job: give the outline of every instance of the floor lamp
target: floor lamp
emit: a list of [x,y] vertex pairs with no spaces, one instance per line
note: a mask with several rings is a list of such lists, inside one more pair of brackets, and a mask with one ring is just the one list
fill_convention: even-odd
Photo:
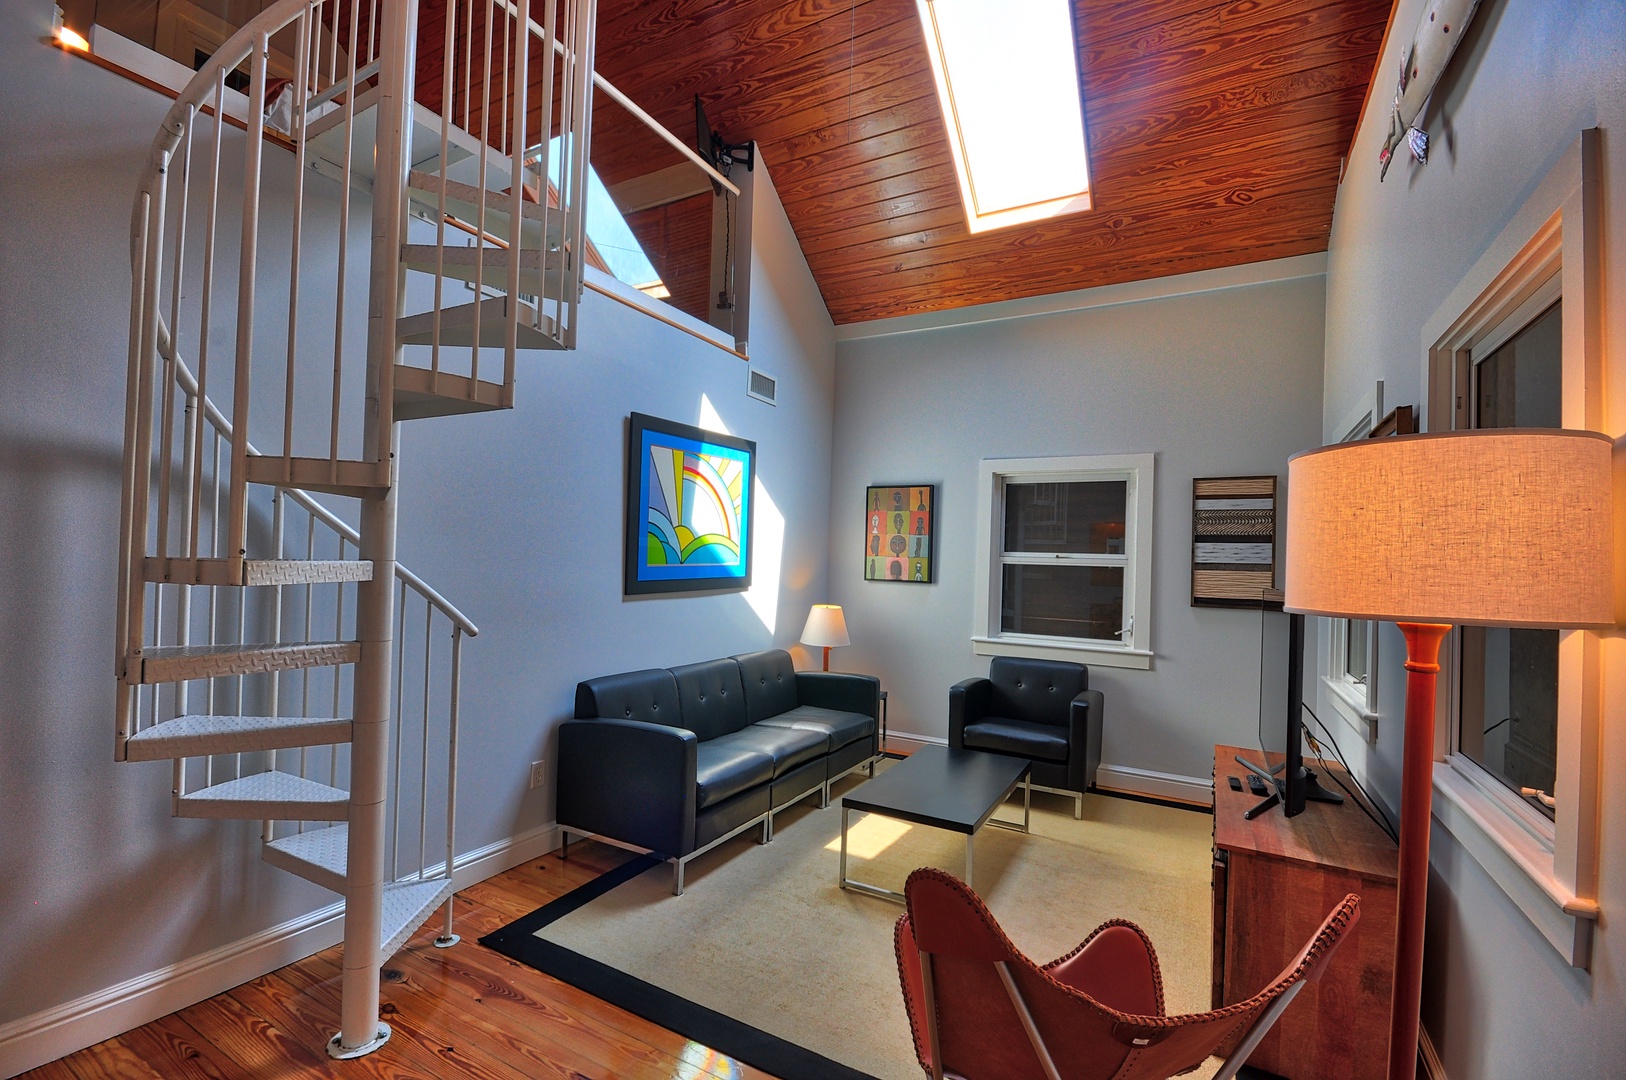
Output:
[[1296,455],[1288,465],[1285,608],[1301,613],[1397,623],[1407,643],[1395,977],[1389,1047],[1389,1080],[1414,1080],[1421,996],[1439,649],[1453,624],[1574,629],[1615,627],[1610,438],[1599,433],[1537,429],[1492,429],[1467,432],[1393,437],[1344,443]]

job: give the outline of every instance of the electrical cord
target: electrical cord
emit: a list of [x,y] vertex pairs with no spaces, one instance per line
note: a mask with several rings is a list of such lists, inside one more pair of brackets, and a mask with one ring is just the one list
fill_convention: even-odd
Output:
[[[1327,738],[1337,760],[1350,780],[1360,792],[1360,797],[1356,796],[1338,775],[1330,770],[1326,772],[1380,829],[1398,844],[1398,832],[1386,814],[1355,777],[1335,738],[1311,707],[1305,704],[1304,709],[1315,721]],[[1313,731],[1301,720],[1300,725],[1314,750],[1324,757],[1322,748]]]

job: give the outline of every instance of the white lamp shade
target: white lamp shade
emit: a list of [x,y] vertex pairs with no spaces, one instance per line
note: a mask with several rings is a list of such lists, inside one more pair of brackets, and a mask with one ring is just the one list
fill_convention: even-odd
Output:
[[1296,454],[1288,464],[1285,607],[1301,613],[1391,621],[1563,628],[1614,627],[1611,439],[1596,432],[1540,429],[1491,429],[1467,432],[1374,438]]
[[850,642],[842,610],[839,605],[820,604],[813,606],[800,638],[801,643],[816,647],[828,647],[847,646]]

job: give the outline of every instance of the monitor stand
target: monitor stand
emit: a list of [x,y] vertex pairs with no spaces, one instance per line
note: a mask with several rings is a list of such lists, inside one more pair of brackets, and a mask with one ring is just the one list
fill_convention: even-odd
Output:
[[[1253,773],[1270,778],[1278,790],[1268,795],[1259,803],[1244,813],[1244,820],[1251,820],[1280,803],[1286,778],[1276,776],[1287,766],[1285,761],[1267,769],[1238,754],[1234,756],[1234,760]],[[1305,800],[1337,804],[1344,803],[1344,796],[1337,792],[1330,791],[1321,786],[1314,771],[1299,765],[1300,782],[1303,787]]]

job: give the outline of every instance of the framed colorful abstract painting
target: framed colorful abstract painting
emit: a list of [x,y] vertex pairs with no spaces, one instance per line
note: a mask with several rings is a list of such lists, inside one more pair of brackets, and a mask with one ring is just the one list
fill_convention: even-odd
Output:
[[624,588],[626,594],[740,590],[750,587],[755,442],[633,412],[629,425],[626,490]]
[[866,492],[864,580],[931,584],[935,574],[935,486],[930,484],[871,486]]

